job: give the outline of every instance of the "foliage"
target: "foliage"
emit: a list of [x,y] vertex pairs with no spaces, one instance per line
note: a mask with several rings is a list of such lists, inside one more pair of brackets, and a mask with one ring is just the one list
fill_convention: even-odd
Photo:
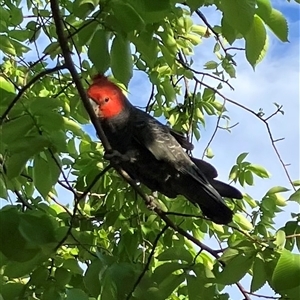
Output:
[[[127,86],[133,75],[133,68],[147,74],[153,89],[146,109],[157,117],[166,117],[171,126],[198,140],[207,115],[230,122],[225,106],[227,102],[236,103],[220,93],[224,85],[229,85],[228,78],[236,77],[236,65],[233,52],[243,50],[235,47],[236,40],[245,40],[245,57],[253,67],[262,60],[267,50],[267,27],[282,41],[286,43],[288,32],[287,22],[281,12],[273,8],[270,0],[188,0],[184,2],[152,0],[67,0],[59,1],[59,10],[55,9],[56,0],[36,1],[2,0],[0,8],[0,48],[2,55],[0,80],[1,154],[0,198],[11,202],[0,209],[0,299],[69,299],[83,300],[88,299],[230,299],[223,287],[236,284],[246,300],[267,282],[276,293],[294,300],[299,294],[300,255],[292,251],[300,246],[299,214],[295,213],[283,228],[274,228],[274,218],[290,200],[299,202],[299,181],[290,182],[294,191],[288,198],[281,195],[287,188],[278,186],[269,190],[262,199],[256,200],[246,193],[242,201],[227,203],[236,212],[234,222],[228,226],[217,225],[202,217],[199,210],[180,197],[175,202],[159,194],[159,202],[164,211],[174,213],[158,215],[147,208],[133,189],[115,171],[106,172],[108,163],[103,158],[103,146],[85,131],[90,118],[74,84],[74,76],[70,74],[70,64],[62,54],[58,24],[54,22],[54,16],[61,16],[65,44],[72,52],[77,71],[85,88],[92,74],[110,71],[117,81]],[[262,167],[246,161],[247,152],[238,157],[229,177],[242,186],[254,185],[254,175],[268,179],[269,173]],[[207,38],[216,39],[214,50],[217,60],[205,62],[202,72],[194,69],[192,56],[196,47]],[[212,26],[200,10],[203,6],[213,6],[221,12],[220,24]],[[204,238],[215,238],[220,243],[220,249],[214,250],[205,245]],[[247,274],[251,276],[251,284],[247,292],[239,282]],[[269,130],[268,119],[250,110]],[[207,84],[207,77],[217,82],[216,87]],[[214,156],[208,144],[206,153],[208,157]],[[282,111],[278,105],[275,114]]]

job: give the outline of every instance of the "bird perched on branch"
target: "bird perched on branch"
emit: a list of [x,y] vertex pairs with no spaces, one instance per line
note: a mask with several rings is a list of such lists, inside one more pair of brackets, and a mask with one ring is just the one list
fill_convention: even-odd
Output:
[[216,169],[208,163],[202,160],[189,157],[183,148],[189,149],[193,147],[182,134],[174,131],[145,112],[134,107],[125,96],[120,88],[103,75],[96,75],[87,92],[105,134],[112,148],[129,159],[120,161],[120,166],[135,180],[140,182],[153,191],[157,191],[171,198],[182,195],[194,204],[199,206],[204,214],[214,222],[220,224],[226,224],[232,221],[233,212],[227,206],[222,197],[242,199],[242,195],[238,190],[229,185],[214,179],[217,175]]

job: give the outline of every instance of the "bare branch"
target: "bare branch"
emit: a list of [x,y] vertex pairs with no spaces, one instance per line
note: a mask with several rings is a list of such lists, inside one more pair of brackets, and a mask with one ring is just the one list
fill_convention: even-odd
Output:
[[[237,106],[253,115],[264,123],[266,127],[270,141],[278,159],[279,160],[290,183],[294,191],[296,191],[295,187],[288,171],[286,165],[283,161],[279,152],[275,144],[276,141],[273,137],[269,124],[265,119],[261,118],[259,114],[245,106],[235,101],[228,98],[221,93],[216,89],[210,86],[205,83],[201,82],[202,85],[212,90],[218,95],[228,102],[236,106]],[[199,80],[195,77],[193,78],[197,81]]]
[[244,300],[251,300],[251,299],[248,294],[244,288],[239,281],[238,283],[237,281],[236,285],[242,294],[244,298]]

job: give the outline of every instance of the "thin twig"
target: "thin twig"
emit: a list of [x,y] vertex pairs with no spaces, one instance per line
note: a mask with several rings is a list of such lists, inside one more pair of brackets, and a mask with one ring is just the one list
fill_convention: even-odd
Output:
[[2,125],[6,117],[9,113],[10,111],[17,102],[22,96],[33,84],[39,80],[44,76],[55,72],[59,70],[65,69],[67,67],[64,65],[60,65],[53,68],[45,70],[41,72],[34,77],[24,86],[20,89],[18,94],[8,106],[7,108],[3,114],[0,119],[0,125]]
[[260,294],[253,293],[246,291],[245,292],[245,293],[253,296],[256,297],[268,299],[279,299],[277,300],[282,299],[289,299],[288,297],[284,297],[268,296]]
[[251,300],[251,299],[248,294],[244,288],[239,281],[238,283],[237,281],[236,285],[242,294],[244,298],[244,300]]
[[[275,144],[276,140],[274,139],[268,122],[259,116],[256,112],[241,104],[235,101],[228,98],[216,89],[210,86],[203,82],[201,82],[202,85],[206,87],[211,89],[213,91],[218,95],[228,102],[243,109],[244,110],[250,113],[260,120],[264,123],[267,129],[268,135],[272,145],[277,157],[279,160],[283,168],[287,178],[291,185],[294,190],[295,191],[297,191],[295,187],[288,171],[286,165],[283,161],[279,152]],[[198,79],[194,77],[195,80],[198,81]]]
[[226,99],[224,99],[220,114],[219,114],[215,128],[213,133],[204,150],[202,155],[202,159],[204,158],[205,154],[205,153],[208,149],[216,135],[219,128],[219,126],[223,113],[224,107],[225,109]]
[[142,272],[141,273],[134,284],[133,288],[132,289],[129,293],[126,298],[126,300],[129,300],[134,292],[138,285],[141,281],[147,270],[148,270],[157,245],[160,238],[163,234],[168,228],[168,224],[167,226],[166,224],[156,237],[153,243],[151,251],[146,264],[145,265]]
[[268,117],[263,120],[266,122],[274,116],[279,112],[283,112],[281,110],[283,107],[283,105],[280,105],[275,112],[274,112]]
[[[74,191],[75,193],[75,201],[73,211],[70,220],[70,224],[68,229],[65,235],[57,245],[55,248],[55,250],[59,249],[64,243],[68,237],[71,233],[75,219],[76,214],[78,209],[79,202],[86,196],[94,185],[111,167],[111,165],[108,165],[98,174],[92,182],[82,194],[78,196],[74,190],[72,189],[72,193]],[[69,186],[66,187],[69,188]]]

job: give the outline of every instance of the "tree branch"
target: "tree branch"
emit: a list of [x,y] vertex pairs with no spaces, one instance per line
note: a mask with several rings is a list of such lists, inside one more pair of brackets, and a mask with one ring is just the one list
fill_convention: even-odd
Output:
[[127,294],[126,300],[129,300],[134,292],[138,285],[141,281],[146,272],[149,268],[151,261],[151,260],[154,255],[155,250],[157,245],[160,238],[163,234],[168,228],[168,224],[167,226],[166,224],[156,237],[153,243],[151,251],[146,264],[138,278],[134,284],[133,288],[132,289],[128,295]]
[[239,281],[238,283],[237,281],[236,285],[244,297],[244,299],[242,300],[251,300],[251,299],[248,294],[244,288]]
[[64,34],[63,24],[60,15],[58,1],[54,0],[50,0],[50,4],[58,38],[58,41],[60,45],[64,59],[65,59],[65,64],[69,71],[73,79],[75,85],[78,91],[80,97],[84,105],[84,106],[88,113],[100,139],[102,143],[105,150],[108,151],[112,150],[112,149],[95,114],[84,89],[77,71],[75,67],[71,56],[71,52],[68,45],[67,39]]
[[9,113],[10,111],[22,96],[33,84],[39,80],[44,76],[55,72],[59,70],[65,69],[67,67],[64,65],[60,65],[53,68],[44,70],[31,79],[27,84],[20,89],[17,95],[9,105],[3,114],[0,119],[0,125],[2,125],[5,119]]

